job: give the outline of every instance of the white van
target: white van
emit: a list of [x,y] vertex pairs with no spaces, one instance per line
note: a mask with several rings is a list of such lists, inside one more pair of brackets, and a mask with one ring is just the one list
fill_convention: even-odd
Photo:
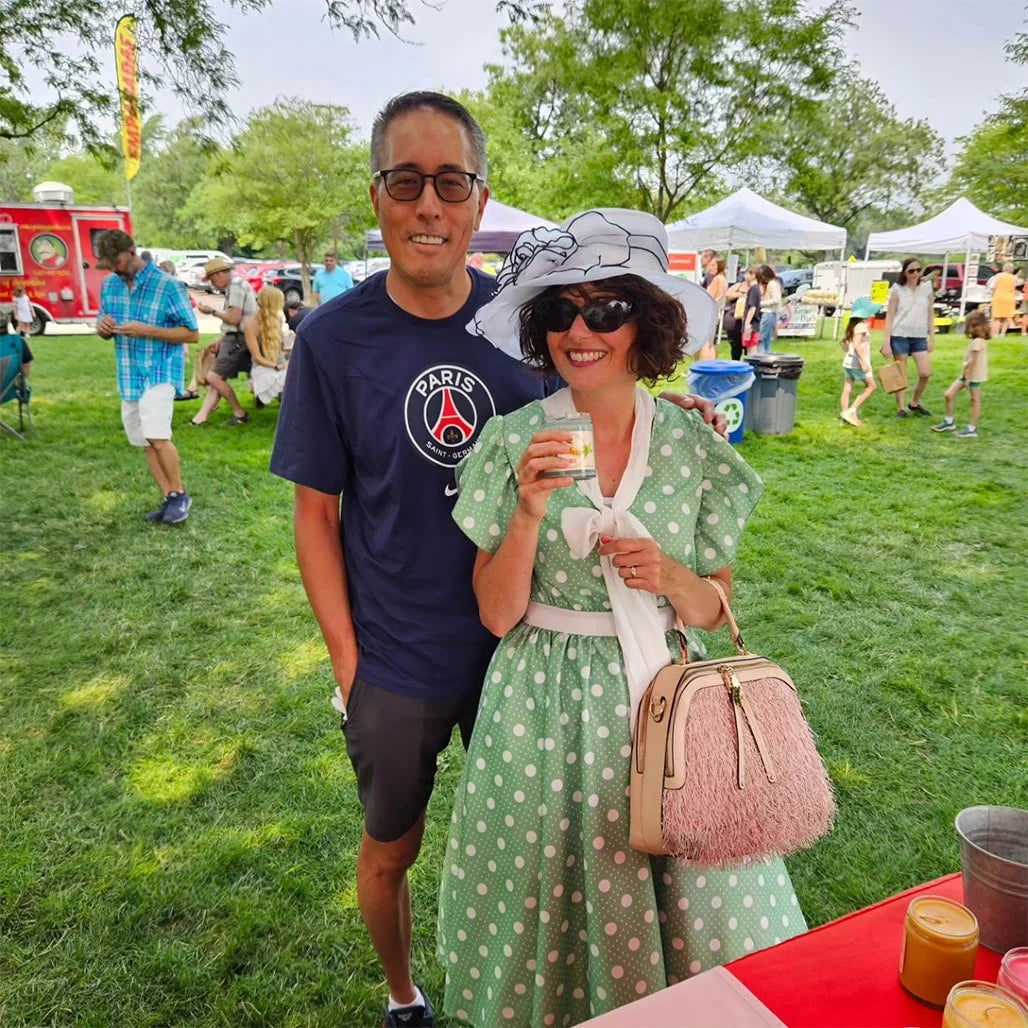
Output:
[[850,308],[854,301],[861,297],[870,297],[872,283],[881,280],[887,272],[900,272],[901,262],[894,260],[858,260],[856,261],[832,261],[819,263],[814,266],[812,289],[825,291],[842,296],[841,303],[844,308]]

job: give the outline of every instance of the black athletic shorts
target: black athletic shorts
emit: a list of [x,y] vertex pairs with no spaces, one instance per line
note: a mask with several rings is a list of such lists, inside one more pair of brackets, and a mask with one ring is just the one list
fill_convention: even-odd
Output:
[[359,799],[364,809],[366,831],[378,842],[394,842],[413,827],[428,804],[434,785],[438,756],[448,745],[455,726],[459,728],[465,750],[469,744],[479,699],[477,691],[465,697],[421,699],[389,691],[358,677],[353,683],[342,725],[347,751],[356,774]]

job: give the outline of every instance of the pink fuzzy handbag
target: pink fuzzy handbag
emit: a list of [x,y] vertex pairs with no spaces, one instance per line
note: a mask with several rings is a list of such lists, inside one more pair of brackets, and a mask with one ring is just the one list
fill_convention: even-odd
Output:
[[790,853],[808,846],[832,829],[835,811],[831,785],[802,712],[796,689],[789,675],[767,658],[747,653],[721,584],[708,579],[719,593],[738,656],[691,663],[684,662],[661,669],[642,698],[635,727],[630,784],[630,841],[633,848],[647,853],[669,855],[689,864],[721,866]]

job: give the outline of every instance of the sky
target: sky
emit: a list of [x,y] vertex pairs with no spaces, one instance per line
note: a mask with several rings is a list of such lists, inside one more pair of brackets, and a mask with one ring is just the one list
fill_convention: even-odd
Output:
[[[239,117],[284,95],[347,105],[363,139],[367,137],[376,111],[392,96],[412,89],[480,89],[487,83],[483,64],[502,62],[498,31],[507,23],[491,0],[409,0],[418,20],[404,31],[405,43],[384,32],[382,38],[355,43],[348,32],[330,30],[323,20],[325,0],[278,0],[261,15],[243,15],[222,3],[221,10],[241,87],[230,99]],[[1028,0],[850,0],[859,15],[846,40],[846,50],[865,76],[878,81],[902,117],[926,118],[953,150],[953,139],[970,131],[984,114],[996,108],[998,94],[1018,90],[1028,84],[1028,68],[1004,61],[1003,45],[1019,31],[1028,31]],[[185,113],[178,101],[163,95],[157,105],[175,122]]]

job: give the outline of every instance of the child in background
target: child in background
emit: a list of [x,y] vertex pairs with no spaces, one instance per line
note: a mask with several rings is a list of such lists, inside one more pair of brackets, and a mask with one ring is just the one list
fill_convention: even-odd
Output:
[[987,380],[987,342],[991,337],[989,321],[983,311],[975,310],[967,316],[965,330],[969,343],[960,375],[945,393],[945,419],[932,429],[937,432],[954,431],[954,405],[957,394],[966,387],[970,390],[971,410],[969,425],[957,432],[958,437],[969,438],[978,436],[978,427],[981,411],[981,384]]
[[[868,319],[880,312],[881,304],[873,303],[869,298],[859,298],[854,302],[845,335],[841,343],[846,353],[843,363],[844,381],[841,397],[841,421],[859,428],[863,424],[857,413],[861,405],[872,395],[876,388],[870,361],[870,332]],[[863,383],[864,390],[851,405],[850,400],[853,385],[858,382]]]
[[23,284],[16,284],[13,290],[14,312],[17,333],[25,340],[30,336],[33,316],[31,303]]

